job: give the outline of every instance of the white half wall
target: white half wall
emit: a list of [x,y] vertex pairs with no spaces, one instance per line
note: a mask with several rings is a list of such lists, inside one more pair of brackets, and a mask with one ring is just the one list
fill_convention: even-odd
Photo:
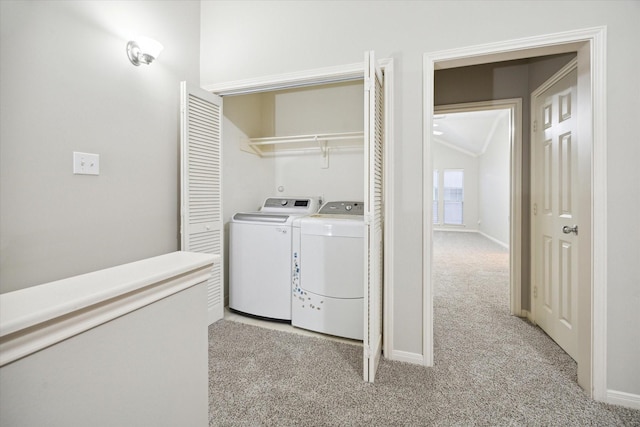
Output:
[[0,368],[0,396],[2,407],[0,422],[3,426],[99,426],[134,425],[174,426],[180,425],[202,426],[208,423],[208,391],[206,288],[205,284],[199,284],[67,339]]

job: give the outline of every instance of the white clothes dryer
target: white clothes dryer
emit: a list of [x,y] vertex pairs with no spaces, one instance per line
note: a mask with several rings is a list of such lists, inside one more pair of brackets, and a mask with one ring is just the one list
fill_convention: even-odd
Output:
[[292,296],[292,326],[328,334],[358,340],[363,340],[364,292],[364,204],[360,202],[351,202],[339,201],[326,203],[317,214],[295,220],[293,230],[294,234]]
[[304,197],[302,198],[267,198],[258,212],[239,212],[234,215],[229,225],[229,309],[240,313],[263,318],[284,321],[291,321],[291,296],[290,289],[292,269],[292,224],[294,219],[317,212],[321,202],[318,197]]

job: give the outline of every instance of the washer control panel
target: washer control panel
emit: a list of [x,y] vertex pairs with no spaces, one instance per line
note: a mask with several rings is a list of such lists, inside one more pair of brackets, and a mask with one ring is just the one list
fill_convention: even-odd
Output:
[[364,203],[359,201],[334,201],[325,203],[319,211],[318,214],[324,214],[347,215],[364,215]]
[[273,197],[265,200],[261,209],[262,212],[271,212],[288,213],[302,215],[307,215],[315,213],[317,211],[321,201],[319,197],[293,198],[279,198]]

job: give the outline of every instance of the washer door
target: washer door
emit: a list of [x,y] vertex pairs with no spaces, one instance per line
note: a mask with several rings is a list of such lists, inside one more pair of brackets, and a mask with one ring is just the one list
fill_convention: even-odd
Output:
[[315,294],[337,298],[362,298],[364,294],[364,243],[362,237],[350,237],[330,235],[305,234],[304,229],[301,234],[300,259],[300,287]]

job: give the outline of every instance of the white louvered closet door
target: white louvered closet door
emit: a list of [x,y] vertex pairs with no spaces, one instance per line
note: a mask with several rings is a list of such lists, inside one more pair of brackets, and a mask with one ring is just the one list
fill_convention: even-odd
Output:
[[383,276],[383,211],[383,161],[384,139],[384,118],[383,77],[381,69],[377,65],[373,52],[365,52],[364,106],[365,110],[364,151],[366,176],[365,181],[365,222],[366,226],[365,235],[365,267],[364,338],[363,342],[364,352],[363,366],[364,370],[363,375],[365,381],[374,382],[375,376],[381,355],[382,347],[382,298]]
[[221,183],[221,150],[222,98],[181,81],[181,249],[185,251],[198,252],[220,255],[221,259],[213,268],[207,284],[208,308],[208,319],[209,325],[222,318],[224,313],[223,280],[223,233]]

